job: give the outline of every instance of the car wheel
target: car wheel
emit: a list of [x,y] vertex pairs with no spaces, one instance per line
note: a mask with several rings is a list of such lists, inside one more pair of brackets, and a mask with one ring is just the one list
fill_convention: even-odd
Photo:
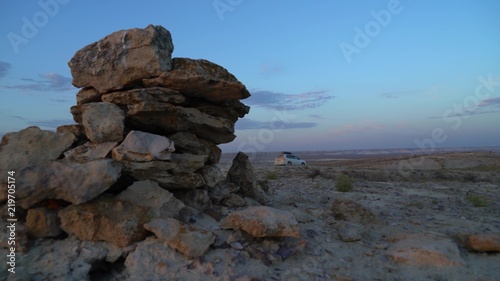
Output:
[[293,163],[289,162],[288,161],[287,166],[291,166],[292,164]]
[[305,166],[305,162],[304,164],[302,161],[301,166]]

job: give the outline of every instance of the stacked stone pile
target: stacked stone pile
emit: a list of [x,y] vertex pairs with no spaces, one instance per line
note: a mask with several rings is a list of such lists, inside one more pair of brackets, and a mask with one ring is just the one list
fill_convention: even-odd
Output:
[[[188,258],[199,257],[225,237],[228,229],[253,233],[255,237],[299,237],[298,223],[290,213],[259,205],[268,203],[267,196],[257,182],[247,156],[241,152],[235,159],[226,179],[217,165],[221,154],[218,144],[230,142],[235,138],[234,129],[235,122],[249,112],[249,107],[239,101],[250,95],[245,86],[224,68],[208,61],[183,58],[172,58],[173,46],[170,34],[164,27],[151,25],[146,28],[118,31],[78,51],[69,63],[75,86],[83,88],[76,95],[77,104],[70,109],[77,124],[58,127],[57,132],[43,131],[34,126],[4,136],[0,145],[0,171],[2,176],[13,170],[18,181],[15,194],[18,218],[17,251],[27,252],[21,259],[39,261],[24,269],[22,277],[42,276],[52,280],[84,280],[88,278],[91,265],[100,262],[114,263],[123,258],[128,269],[124,276],[142,275],[142,268],[136,264],[146,254],[134,250],[137,245],[146,241],[159,241]],[[50,256],[42,257],[47,252],[59,251],[63,260],[68,257],[66,263],[55,269]],[[196,217],[214,217],[210,228],[191,225]],[[0,201],[5,204],[7,197],[5,181],[1,186]],[[65,247],[73,247],[84,256],[75,255]],[[232,211],[239,211],[219,222],[221,218]],[[67,269],[77,267],[82,269],[75,272]]]

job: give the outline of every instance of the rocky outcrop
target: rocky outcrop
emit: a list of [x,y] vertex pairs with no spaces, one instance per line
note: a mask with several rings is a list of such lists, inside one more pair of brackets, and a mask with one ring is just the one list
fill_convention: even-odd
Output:
[[[83,87],[76,95],[76,105],[70,109],[76,124],[60,126],[55,133],[31,127],[19,132],[5,135],[0,146],[0,171],[15,170],[16,186],[16,209],[21,217],[16,228],[16,252],[28,251],[28,244],[35,248],[19,258],[31,267],[24,267],[21,279],[59,280],[131,280],[162,279],[165,272],[182,280],[220,280],[212,265],[221,261],[201,264],[212,249],[228,247],[224,242],[234,229],[249,241],[233,240],[229,246],[259,264],[267,266],[281,261],[296,253],[283,243],[261,249],[258,239],[280,237],[298,238],[300,234],[299,224],[290,212],[262,206],[239,210],[249,205],[267,204],[268,200],[265,192],[258,183],[248,158],[244,153],[239,153],[226,177],[217,165],[221,156],[221,149],[216,145],[232,141],[235,137],[235,122],[250,111],[241,101],[250,95],[245,86],[224,68],[210,61],[171,57],[173,46],[169,33],[164,27],[151,25],[146,28],[118,31],[78,51],[69,63],[75,87]],[[203,267],[206,273],[197,277],[185,271],[186,267]],[[109,268],[119,269],[115,276],[110,276]],[[230,280],[240,280],[245,274],[237,274]],[[0,245],[2,256],[9,244]],[[101,276],[103,269],[109,275]],[[2,233],[4,238],[11,233]]]

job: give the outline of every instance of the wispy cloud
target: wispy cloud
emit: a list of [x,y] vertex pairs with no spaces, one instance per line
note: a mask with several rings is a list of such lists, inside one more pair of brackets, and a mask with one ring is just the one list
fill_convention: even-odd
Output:
[[235,128],[239,130],[262,129],[271,129],[269,130],[277,129],[281,130],[286,129],[298,129],[313,128],[319,124],[312,122],[296,122],[274,121],[271,122],[267,121],[261,121],[253,120],[246,118],[239,120],[236,124]]
[[299,94],[286,94],[277,92],[256,90],[251,92],[251,97],[244,101],[245,103],[251,106],[255,106],[275,110],[296,110],[316,108],[336,97],[331,95],[325,90],[308,92]]
[[496,107],[500,107],[500,97],[494,97],[496,98],[491,98],[483,100],[479,103],[478,107],[482,108],[483,107],[491,107],[489,106]]
[[3,78],[8,72],[11,67],[11,64],[6,62],[0,61],[0,78]]
[[[495,97],[480,101],[477,105],[469,107],[462,107],[454,108],[454,114],[448,114],[449,112],[446,113],[446,117],[462,117],[474,115],[479,115],[495,113],[500,113],[500,97]],[[427,119],[439,119],[444,118],[443,116],[432,116]]]
[[274,63],[264,63],[261,65],[261,69],[260,71],[261,75],[268,76],[275,75],[281,73],[283,70],[282,66],[278,64]]
[[379,96],[383,98],[390,99],[395,99],[400,98],[403,96],[417,94],[421,94],[427,92],[425,91],[396,91],[394,92],[388,92],[380,93]]
[[21,80],[27,82],[22,84],[12,85],[4,85],[0,86],[0,88],[9,89],[27,90],[34,91],[61,91],[72,90],[76,89],[72,84],[72,79],[61,75],[56,73],[50,72],[51,73],[40,74],[39,77],[43,79],[22,78]]
[[319,114],[309,114],[309,117],[313,119],[322,120],[320,119],[324,119],[326,118]]

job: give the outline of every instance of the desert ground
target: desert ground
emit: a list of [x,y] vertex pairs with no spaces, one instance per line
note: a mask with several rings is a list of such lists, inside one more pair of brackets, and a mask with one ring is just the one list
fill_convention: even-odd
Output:
[[[254,168],[257,178],[264,182],[272,199],[272,207],[291,211],[300,223],[303,245],[301,251],[284,261],[256,268],[262,274],[253,274],[264,280],[481,280],[500,280],[500,260],[498,236],[500,232],[500,155],[495,152],[461,152],[415,156],[353,156],[340,159],[328,159],[305,155],[300,157],[309,161],[307,167],[274,167],[271,155],[265,155],[254,158]],[[488,235],[495,234],[492,242],[496,252],[481,252],[472,249],[467,240],[474,234]],[[353,189],[349,192],[338,192],[335,187],[335,177],[343,172],[353,179]],[[342,202],[352,203],[351,208],[331,208]],[[240,268],[254,263],[242,258]]]

